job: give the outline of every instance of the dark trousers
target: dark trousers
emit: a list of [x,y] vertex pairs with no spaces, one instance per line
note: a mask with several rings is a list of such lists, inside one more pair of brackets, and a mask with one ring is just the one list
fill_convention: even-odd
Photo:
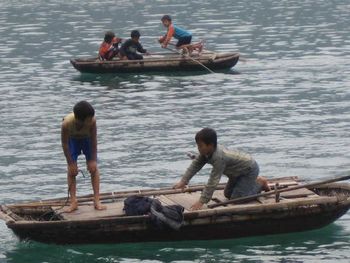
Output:
[[116,56],[118,55],[119,51],[120,50],[116,47],[112,47],[114,48],[110,49],[103,59],[106,60],[111,60]]
[[130,60],[142,60],[143,58],[143,56],[139,54],[135,53],[128,53],[130,52],[126,53],[127,58]]
[[262,188],[262,187],[256,180],[258,176],[259,172],[259,167],[256,162],[255,164],[245,173],[236,178],[230,178],[227,183],[224,190],[224,194],[226,198],[231,199],[242,197],[250,195],[254,195],[261,192]]

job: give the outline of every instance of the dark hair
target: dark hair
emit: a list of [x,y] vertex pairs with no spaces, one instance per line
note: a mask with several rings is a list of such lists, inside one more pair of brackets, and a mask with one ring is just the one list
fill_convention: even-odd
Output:
[[171,22],[172,20],[170,16],[168,15],[164,15],[161,19],[161,21],[167,20]]
[[204,128],[198,132],[197,133],[195,137],[196,144],[197,143],[200,141],[208,145],[211,144],[213,144],[216,149],[217,143],[217,135],[215,130],[210,128]]
[[140,36],[140,34],[138,30],[134,30],[132,31],[131,32],[131,38],[136,38],[134,37],[139,38]]
[[105,34],[104,41],[107,43],[111,43],[113,39],[115,36],[114,32],[110,31],[107,31]]
[[90,117],[94,117],[95,113],[95,111],[91,104],[86,101],[81,101],[76,104],[75,105],[73,109],[74,115],[76,119],[83,121],[87,118]]

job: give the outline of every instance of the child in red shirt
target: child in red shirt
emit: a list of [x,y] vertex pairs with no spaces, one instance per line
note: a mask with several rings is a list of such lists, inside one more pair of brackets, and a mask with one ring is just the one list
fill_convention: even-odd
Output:
[[113,33],[115,32],[109,31],[105,33],[105,35],[104,40],[100,46],[99,51],[99,56],[100,60],[110,60],[117,56],[119,52],[119,48],[118,47],[119,43],[121,43],[122,39],[114,36],[116,35]]

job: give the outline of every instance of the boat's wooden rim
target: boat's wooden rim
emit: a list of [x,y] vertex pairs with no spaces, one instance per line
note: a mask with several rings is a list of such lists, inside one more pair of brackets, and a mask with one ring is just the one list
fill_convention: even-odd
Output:
[[[297,201],[291,201],[287,203],[268,204],[243,208],[239,207],[234,208],[228,207],[217,209],[211,209],[189,212],[184,213],[185,221],[189,221],[204,218],[211,218],[213,217],[218,218],[221,216],[225,217],[245,215],[247,216],[260,215],[276,214],[276,212],[284,212],[298,208],[308,209],[313,208],[317,209],[320,205],[324,206],[326,205],[335,209],[334,204],[340,203],[337,197],[326,197],[320,198]],[[6,224],[10,227],[13,226],[26,227],[26,226],[30,227],[34,225],[49,226],[55,226],[69,224],[89,225],[96,224],[100,224],[106,222],[111,222],[121,224],[125,223],[130,224],[135,224],[144,222],[150,219],[150,216],[146,215],[142,215],[140,216],[124,216],[104,217],[93,219],[89,219],[53,221],[34,221],[24,220],[18,221],[7,218]],[[346,206],[350,206],[350,199],[345,200],[339,205]]]
[[[205,186],[203,183],[198,185],[194,185],[187,187],[183,190],[179,189],[173,189],[172,187],[141,189],[130,190],[124,191],[117,191],[101,193],[100,198],[101,201],[106,200],[114,200],[128,197],[133,195],[148,196],[164,194],[189,193],[193,192],[202,191]],[[10,208],[21,207],[39,207],[59,205],[66,201],[68,197],[59,197],[61,198],[56,198],[36,201],[32,202],[24,202],[20,204],[9,204],[6,206]],[[269,179],[269,184],[272,189],[276,181],[284,181],[280,185],[280,187],[296,185],[298,181],[300,181],[298,177],[294,176],[288,176],[279,178],[272,179],[274,178]],[[79,206],[83,203],[92,201],[93,195],[91,194],[79,196],[78,199]],[[219,183],[216,189],[221,190],[225,188],[226,183]]]
[[229,60],[228,59],[232,58],[238,58],[240,53],[207,53],[206,52],[207,56],[203,55],[199,56],[194,56],[190,58],[188,56],[176,55],[171,55],[167,57],[153,58],[145,58],[142,60],[114,60],[104,61],[100,60],[96,57],[97,58],[83,58],[71,59],[71,63],[77,65],[88,65],[92,64],[113,65],[123,65],[128,66],[126,65],[141,64],[146,64],[158,62],[166,63],[177,62],[182,62],[184,61],[194,63],[191,58],[201,62]]
[[[320,206],[328,206],[334,208],[338,206],[346,206],[350,205],[350,197],[340,196],[319,196],[315,197],[311,197],[286,200],[278,203],[256,204],[234,205],[212,209],[204,209],[196,211],[188,211],[184,213],[185,220],[192,220],[202,218],[217,217],[231,215],[246,215],[267,214],[289,211],[299,208],[304,209],[316,209]],[[58,225],[68,223],[79,224],[77,223],[90,224],[94,224],[94,223],[111,221],[121,223],[138,223],[144,220],[148,220],[149,216],[145,215],[139,216],[128,216],[122,215],[102,217],[90,219],[81,219],[77,220],[73,219],[56,221],[38,221],[22,220],[13,218],[5,212],[3,211],[5,206],[0,206],[0,216],[5,220],[7,225],[18,225],[23,226],[36,224],[43,225]],[[349,184],[335,184],[326,185],[316,188],[323,189],[345,189],[350,190]]]

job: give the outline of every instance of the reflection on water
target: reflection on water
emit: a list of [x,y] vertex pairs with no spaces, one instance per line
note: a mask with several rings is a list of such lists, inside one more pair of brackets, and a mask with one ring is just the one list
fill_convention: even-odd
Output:
[[[82,84],[88,83],[95,87],[106,87],[107,90],[114,89],[135,89],[135,91],[140,90],[158,87],[160,89],[166,85],[171,77],[173,80],[177,79],[181,81],[186,80],[186,82],[194,77],[202,77],[208,79],[215,77],[216,78],[221,78],[226,79],[229,77],[226,75],[239,75],[240,73],[237,69],[231,68],[233,69],[216,70],[215,74],[211,74],[207,76],[209,73],[203,70],[201,71],[192,71],[188,72],[184,71],[166,72],[154,72],[140,73],[104,74],[97,74],[83,73],[72,77],[72,81],[76,82],[80,82]],[[176,83],[172,83],[173,85],[177,85]],[[179,83],[180,86],[183,83]]]
[[[66,196],[66,166],[60,143],[60,122],[77,101],[86,99],[96,107],[99,147],[99,164],[101,172],[101,191],[169,186],[177,180],[190,162],[184,154],[188,151],[195,151],[194,135],[197,130],[206,126],[214,127],[219,135],[219,143],[251,152],[259,163],[263,175],[271,177],[297,175],[309,181],[348,174],[350,155],[349,122],[350,46],[348,1],[230,1],[226,0],[202,1],[162,1],[158,0],[104,1],[1,1],[0,6],[0,29],[1,37],[0,54],[1,90],[0,105],[1,126],[0,133],[0,204]],[[220,241],[137,245],[68,247],[50,246],[34,243],[19,243],[4,224],[0,224],[0,261],[21,262],[61,262],[65,259],[72,262],[173,261],[262,261],[269,262],[345,260],[349,259],[348,244],[348,214],[336,223],[319,231],[282,236]],[[231,71],[219,71],[215,75],[204,72],[184,72],[145,74],[101,75],[81,74],[72,67],[69,61],[72,57],[94,56],[106,30],[114,30],[118,36],[127,38],[132,29],[140,29],[142,45],[152,52],[161,51],[156,39],[166,32],[158,19],[167,12],[173,15],[175,23],[193,32],[195,42],[203,38],[207,49],[219,51],[240,51],[242,59]],[[90,179],[78,175],[78,194],[91,193]],[[211,168],[207,167],[192,179],[194,183],[204,183]],[[79,165],[85,170],[83,159],[79,159]]]

